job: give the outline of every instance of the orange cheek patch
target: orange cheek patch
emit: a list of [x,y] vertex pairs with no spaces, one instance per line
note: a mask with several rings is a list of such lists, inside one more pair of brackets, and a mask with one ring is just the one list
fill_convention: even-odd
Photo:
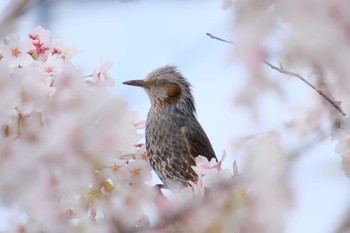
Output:
[[166,90],[167,90],[167,94],[168,98],[175,98],[180,96],[181,92],[181,90],[178,84],[172,83],[170,84],[168,84]]
[[179,85],[174,83],[168,83],[164,85],[163,88],[165,88],[166,93],[166,97],[164,98],[159,98],[155,100],[155,106],[160,106],[173,103],[174,102],[178,100],[181,96],[181,89]]

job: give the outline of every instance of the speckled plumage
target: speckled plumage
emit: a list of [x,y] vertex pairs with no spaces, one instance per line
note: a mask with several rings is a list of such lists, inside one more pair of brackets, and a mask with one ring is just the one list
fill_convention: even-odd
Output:
[[191,167],[196,164],[194,158],[200,155],[206,156],[209,160],[216,157],[209,140],[206,134],[196,118],[196,112],[190,84],[177,70],[175,66],[164,66],[152,72],[143,80],[136,80],[124,82],[124,84],[139,86],[143,87],[149,96],[152,104],[148,114],[146,125],[146,148],[151,165],[164,184],[169,187],[174,186],[186,186],[190,180],[196,182],[197,176]]

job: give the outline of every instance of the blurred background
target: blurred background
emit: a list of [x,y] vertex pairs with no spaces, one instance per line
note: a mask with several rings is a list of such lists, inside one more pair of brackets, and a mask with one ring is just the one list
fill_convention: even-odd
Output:
[[[115,63],[110,73],[117,83],[111,91],[126,101],[132,110],[137,112],[140,120],[145,120],[150,104],[147,96],[142,89],[120,85],[125,80],[144,78],[147,73],[163,65],[175,64],[193,85],[193,90],[197,108],[198,118],[210,138],[217,155],[221,156],[225,150],[229,156],[224,166],[231,168],[233,159],[237,159],[239,167],[242,159],[232,146],[235,139],[278,129],[293,119],[295,110],[317,97],[312,90],[299,80],[283,76],[272,70],[265,70],[277,82],[281,84],[285,93],[282,97],[272,93],[265,94],[258,104],[258,117],[254,117],[249,109],[235,106],[233,99],[244,83],[246,72],[241,64],[233,59],[233,46],[209,38],[205,33],[211,33],[226,39],[232,37],[232,26],[235,12],[222,10],[221,0],[141,0],[137,1],[93,0],[0,0],[1,34],[19,34],[22,38],[26,36],[38,25],[50,30],[52,35],[62,37],[65,44],[71,44],[77,47],[79,54],[73,58],[73,62],[87,74],[92,73],[104,61],[111,60]],[[340,158],[334,151],[335,143],[328,139],[305,150],[293,161],[290,180],[293,203],[293,208],[286,221],[286,233],[304,232],[326,233],[336,232],[350,213],[350,194],[349,181],[342,172]],[[283,139],[291,147],[297,147],[301,142],[297,139],[287,137]],[[6,210],[0,210],[0,229],[5,229],[5,222],[1,220],[6,214]]]

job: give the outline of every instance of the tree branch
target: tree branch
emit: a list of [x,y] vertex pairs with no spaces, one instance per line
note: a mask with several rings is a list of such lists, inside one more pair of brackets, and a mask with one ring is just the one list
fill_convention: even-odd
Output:
[[1,13],[0,16],[0,36],[2,37],[9,33],[9,31],[13,25],[14,21],[19,17],[28,6],[31,1],[32,0],[12,0],[11,2],[7,4],[7,5]]
[[[321,90],[312,84],[301,75],[297,73],[284,69],[281,63],[280,64],[279,66],[274,65],[267,61],[267,60],[264,59],[261,61],[272,69],[277,71],[283,74],[291,76],[298,78],[305,83],[314,90],[320,95],[330,104],[344,116],[346,115],[345,113],[340,106],[336,104],[334,100],[333,100],[328,96]],[[211,39],[215,39],[220,41],[226,43],[233,45],[233,42],[230,40],[226,40],[213,35],[209,33],[207,33],[205,34],[211,38]]]

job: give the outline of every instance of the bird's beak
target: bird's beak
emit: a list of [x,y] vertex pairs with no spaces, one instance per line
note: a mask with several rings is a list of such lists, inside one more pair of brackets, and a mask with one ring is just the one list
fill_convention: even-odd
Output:
[[144,87],[145,85],[145,81],[143,80],[131,80],[123,82],[123,84],[135,86]]

